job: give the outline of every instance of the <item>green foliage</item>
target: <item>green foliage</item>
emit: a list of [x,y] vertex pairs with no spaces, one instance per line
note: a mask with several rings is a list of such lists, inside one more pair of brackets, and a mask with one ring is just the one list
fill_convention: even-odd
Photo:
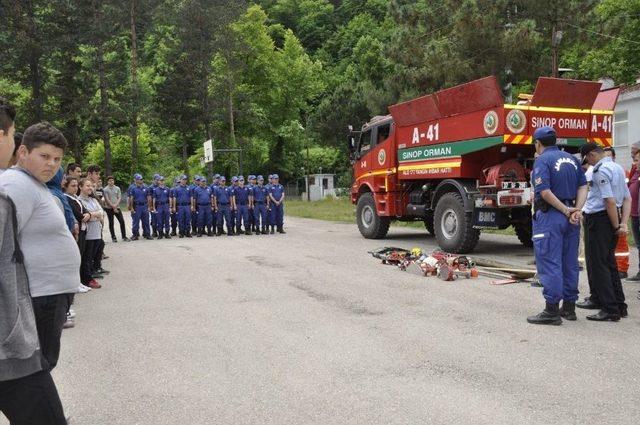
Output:
[[[242,148],[243,173],[279,173],[285,181],[301,177],[303,168],[321,169],[339,174],[343,186],[348,186],[349,166],[343,146],[347,124],[358,126],[373,116],[387,113],[390,104],[491,74],[497,75],[506,95],[532,91],[538,76],[551,74],[551,39],[554,28],[564,33],[558,47],[559,65],[575,69],[568,77],[595,79],[607,74],[620,83],[633,83],[640,72],[640,0],[366,0],[260,0],[250,3],[243,0],[134,0],[128,1],[0,0],[3,21],[0,30],[0,95],[10,98],[19,108],[18,129],[46,118],[62,129],[70,143],[69,155],[77,161],[104,163],[110,148],[114,172],[119,180],[129,181],[135,157],[146,176],[158,171],[170,178],[181,173],[206,174],[200,163],[203,142],[211,137],[216,148]],[[214,157],[213,170],[227,175],[240,174],[240,159],[237,153],[219,153]],[[132,152],[133,134],[139,136],[138,152]],[[130,24],[135,21],[135,38]]]
[[[148,182],[154,173],[159,173],[168,177],[178,174],[174,164],[169,161],[159,161],[160,157],[157,153],[153,153],[152,147],[157,139],[151,132],[148,126],[142,125],[139,132],[138,154],[140,159],[138,173],[142,174],[146,181]],[[111,135],[111,141],[113,160],[117,167],[113,172],[117,182],[122,185],[132,182],[132,175],[129,171],[131,168],[131,141],[130,136],[113,133]],[[97,140],[90,143],[86,149],[85,164],[97,164],[104,168],[104,160],[105,154],[104,145],[101,141]]]

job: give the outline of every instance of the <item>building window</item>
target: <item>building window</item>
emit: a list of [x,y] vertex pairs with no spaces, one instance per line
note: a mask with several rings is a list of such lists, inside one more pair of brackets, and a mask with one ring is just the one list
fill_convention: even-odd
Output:
[[619,111],[614,114],[614,125],[613,134],[614,146],[619,147],[625,147],[629,145],[628,134],[628,111]]
[[328,178],[323,178],[322,181],[323,189],[327,190],[328,188]]

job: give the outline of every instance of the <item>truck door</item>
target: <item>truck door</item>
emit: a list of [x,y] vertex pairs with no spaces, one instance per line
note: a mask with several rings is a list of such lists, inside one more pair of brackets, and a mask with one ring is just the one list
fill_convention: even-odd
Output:
[[372,163],[371,159],[372,141],[372,129],[368,129],[361,134],[361,135],[358,147],[358,165],[356,175],[358,177],[371,171]]

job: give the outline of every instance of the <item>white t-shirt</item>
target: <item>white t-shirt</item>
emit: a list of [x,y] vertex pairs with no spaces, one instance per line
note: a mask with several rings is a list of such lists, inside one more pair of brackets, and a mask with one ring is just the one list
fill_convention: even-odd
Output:
[[0,188],[15,202],[18,222],[18,237],[24,256],[26,270],[29,278],[29,286],[32,297],[37,297],[67,293],[76,293],[79,280],[80,254],[75,241],[67,226],[63,213],[48,188],[26,172],[16,168],[11,168],[0,175]]

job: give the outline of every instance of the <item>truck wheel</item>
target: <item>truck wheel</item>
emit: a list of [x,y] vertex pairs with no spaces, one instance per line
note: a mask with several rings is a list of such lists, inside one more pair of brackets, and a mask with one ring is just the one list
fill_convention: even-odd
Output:
[[360,232],[366,239],[381,239],[385,237],[389,229],[390,223],[390,217],[381,217],[377,215],[375,202],[371,193],[366,193],[359,197],[357,204],[356,212],[357,224]]
[[471,252],[474,249],[479,239],[480,231],[473,228],[473,218],[471,213],[466,213],[464,209],[464,205],[462,197],[457,193],[451,192],[443,195],[438,201],[435,210],[435,232],[436,238],[440,247],[447,252],[459,254]]
[[430,235],[434,235],[434,215],[433,211],[428,211],[426,214],[424,221],[425,227],[427,231]]
[[532,226],[531,222],[527,222],[529,223],[514,224],[514,229],[517,236],[519,240],[525,247],[529,248],[533,248],[532,234],[533,236],[532,230]]

